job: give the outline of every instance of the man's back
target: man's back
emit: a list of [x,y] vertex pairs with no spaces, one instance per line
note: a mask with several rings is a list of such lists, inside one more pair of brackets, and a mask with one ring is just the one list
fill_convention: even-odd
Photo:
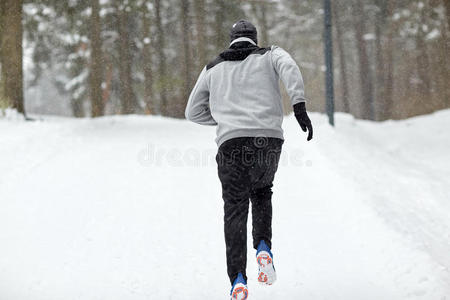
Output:
[[283,114],[279,82],[280,76],[293,103],[305,102],[302,76],[295,62],[286,51],[276,46],[261,48],[254,46],[245,58],[241,60],[235,60],[242,48],[248,49],[250,44],[241,42],[222,53],[204,68],[191,94],[186,111],[186,117],[191,120],[200,124],[217,125],[217,136],[216,141],[219,146],[225,141],[232,138],[244,136],[259,136],[283,138],[282,124]]
[[250,55],[244,61],[224,61],[214,65],[210,65],[206,75],[210,93],[210,107],[212,116],[218,124],[217,131],[217,143],[220,144],[224,141],[234,137],[259,135],[282,138],[281,124],[283,115],[279,85],[279,77],[272,65],[270,48],[264,48]]

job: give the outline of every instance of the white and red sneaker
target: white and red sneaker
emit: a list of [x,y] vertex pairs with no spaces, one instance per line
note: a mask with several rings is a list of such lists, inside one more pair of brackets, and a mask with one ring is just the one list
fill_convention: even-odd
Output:
[[273,256],[269,248],[266,243],[262,240],[259,245],[256,256],[259,270],[258,271],[258,282],[265,285],[272,285],[276,280],[276,272],[273,263]]
[[247,300],[248,296],[248,290],[247,286],[246,281],[241,273],[239,273],[233,284],[230,295],[231,296],[231,300]]

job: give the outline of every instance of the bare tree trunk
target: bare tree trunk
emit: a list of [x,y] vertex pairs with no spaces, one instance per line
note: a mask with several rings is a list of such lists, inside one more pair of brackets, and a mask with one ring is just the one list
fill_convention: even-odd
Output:
[[2,0],[0,3],[0,113],[2,109],[8,105],[4,92],[5,81],[4,74],[2,70],[3,63],[2,46],[2,36],[3,29],[2,31],[3,26],[4,12],[4,3]]
[[196,48],[198,60],[199,69],[203,68],[207,63],[207,46],[205,42],[206,38],[205,35],[207,34],[205,28],[206,28],[205,23],[205,18],[206,14],[205,7],[205,0],[194,0],[194,7],[196,18]]
[[165,41],[164,32],[162,24],[161,13],[161,0],[154,0],[155,8],[155,16],[157,43],[157,52],[159,63],[159,75],[160,97],[160,105],[159,109],[162,115],[167,115],[168,111],[167,110],[167,78],[166,60],[164,51],[165,45]]
[[23,67],[22,62],[23,54],[22,39],[23,35],[22,20],[22,0],[2,0],[2,17],[0,21],[2,22],[1,48],[2,78],[4,85],[4,96],[8,104],[19,112],[25,115],[23,91]]
[[191,70],[192,72],[191,61],[191,56],[190,39],[189,37],[190,33],[189,12],[189,4],[188,0],[180,0],[181,10],[181,26],[183,49],[183,85],[182,98],[181,105],[176,105],[174,113],[176,117],[184,117],[184,109],[186,104],[189,97],[190,91],[192,87],[192,77]]
[[96,117],[104,115],[104,104],[102,94],[103,68],[104,63],[102,50],[101,29],[101,21],[99,13],[100,8],[99,5],[99,0],[91,0],[91,6],[92,10],[91,14],[90,39],[91,48],[89,80],[91,104],[91,116]]
[[[85,109],[85,101],[88,97],[89,89],[88,87],[87,92],[83,92],[85,83],[83,82],[78,82],[72,87],[70,95],[70,103],[72,115],[77,118],[85,117],[86,114]],[[89,69],[89,61],[83,57],[79,56],[73,60],[74,67],[69,69],[69,75],[72,79],[82,75],[86,69]],[[89,47],[88,43],[84,41],[79,41],[79,42],[74,50],[75,53],[80,52],[85,52]]]
[[83,104],[83,99],[81,98],[71,98],[70,103],[73,116],[77,118],[81,118],[85,116],[85,114]]
[[145,113],[148,114],[153,114],[155,110],[154,106],[153,91],[153,85],[152,62],[152,50],[153,44],[151,43],[150,22],[150,14],[147,8],[147,2],[144,0],[142,10],[143,8],[143,45],[143,55],[144,85],[144,91]]
[[375,98],[378,105],[374,105],[376,119],[378,120],[383,118],[385,105],[384,104],[385,100],[384,91],[384,81],[385,67],[383,55],[382,33],[383,33],[382,27],[385,23],[385,19],[383,7],[379,7],[380,11],[378,13],[376,17],[375,26],[375,33],[376,39],[375,44],[376,76],[376,85]]
[[448,55],[450,48],[450,41],[448,36],[450,28],[450,0],[429,0],[429,3],[432,9],[439,9],[442,4],[446,12],[446,17],[448,22],[441,22],[440,30],[441,36],[431,48],[432,53],[431,54],[430,59],[436,63],[431,67],[432,75],[434,75],[432,80],[435,84],[435,93],[437,97],[436,109],[450,107],[450,85],[448,84],[450,73],[449,67],[450,59]]
[[268,24],[267,15],[267,3],[263,2],[261,5],[261,28],[262,32],[261,37],[262,35],[262,40],[260,43],[260,45],[268,46],[269,40],[268,28],[269,28]]
[[130,48],[130,43],[128,25],[129,19],[129,15],[125,8],[119,9],[118,10],[119,43],[119,68],[120,90],[121,114],[129,114],[135,112],[135,103],[136,103],[132,85],[132,74],[131,72],[132,60]]
[[226,45],[225,41],[225,37],[227,36],[224,31],[224,27],[226,10],[226,6],[224,1],[230,1],[228,0],[218,0],[214,2],[216,3],[215,20],[214,27],[215,25],[215,41],[216,51],[221,51]]
[[387,10],[386,14],[390,21],[388,23],[388,28],[386,40],[385,55],[386,63],[386,67],[384,81],[384,107],[383,111],[385,119],[392,118],[393,102],[394,78],[394,44],[393,37],[395,29],[395,25],[392,19],[394,10],[394,1],[387,1]]
[[259,27],[259,32],[258,34],[260,38],[259,39],[258,44],[261,45],[265,45],[269,42],[268,33],[267,9],[267,3],[264,1],[263,1],[255,3],[253,1],[251,5],[254,13],[257,19]]
[[[416,45],[418,51],[416,55],[417,61],[417,69],[418,73],[421,83],[419,86],[419,93],[428,98],[425,103],[431,103],[431,91],[432,87],[431,86],[429,66],[430,61],[428,55],[427,46],[425,40],[426,34],[423,29],[423,26],[419,26],[418,32],[416,36]],[[421,15],[421,24],[426,24],[424,7],[422,8]]]
[[336,36],[339,54],[340,68],[340,79],[342,87],[342,99],[344,108],[344,112],[350,113],[349,98],[348,78],[347,73],[347,65],[345,53],[345,49],[342,30],[342,24],[341,24],[337,1],[334,0],[332,10],[333,8],[333,14],[335,22]]
[[371,120],[375,119],[374,109],[372,77],[369,63],[370,64],[367,52],[366,43],[364,39],[365,27],[365,16],[363,4],[362,0],[356,0],[353,7],[353,15],[354,21],[355,37],[357,45],[359,64],[360,80],[362,97],[363,105],[363,117]]
[[442,34],[441,41],[440,53],[440,57],[442,58],[442,63],[440,63],[441,77],[441,83],[445,104],[446,107],[450,106],[450,85],[448,84],[448,80],[450,77],[450,72],[448,68],[450,62],[450,58],[448,56],[450,49],[448,33],[448,30],[446,30],[444,23],[441,30]]
[[448,30],[450,30],[450,1],[448,0],[443,0],[446,10],[447,21],[448,25]]
[[102,92],[102,97],[103,105],[105,106],[108,101],[109,101],[111,93],[111,88],[113,77],[113,65],[110,57],[105,55],[103,56],[105,63],[105,80],[104,78],[105,85]]

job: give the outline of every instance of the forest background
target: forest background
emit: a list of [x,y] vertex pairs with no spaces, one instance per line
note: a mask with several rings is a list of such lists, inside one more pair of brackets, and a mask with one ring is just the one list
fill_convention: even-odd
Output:
[[[324,17],[323,2],[315,0],[256,0],[252,1],[224,0],[141,0],[130,1],[108,0],[2,0],[0,6],[0,109],[11,107],[30,114],[52,114],[80,117],[94,117],[113,114],[148,114],[182,118],[189,94],[201,69],[229,45],[229,29],[238,19],[247,19],[257,26],[259,33],[259,45],[263,47],[275,44],[287,50],[299,64],[305,80],[309,111],[325,111],[325,73],[323,43]],[[450,107],[449,63],[450,35],[450,0],[332,0],[334,69],[336,110],[349,113],[358,118],[374,120],[401,119]],[[290,112],[289,102],[284,94],[286,113]]]

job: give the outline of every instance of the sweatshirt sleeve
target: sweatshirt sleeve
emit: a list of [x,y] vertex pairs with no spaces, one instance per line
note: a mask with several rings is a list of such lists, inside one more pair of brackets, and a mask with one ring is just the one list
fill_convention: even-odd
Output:
[[199,124],[204,125],[217,125],[217,123],[212,117],[209,105],[209,89],[206,80],[206,65],[200,75],[191,93],[186,107],[185,114],[186,119]]
[[281,48],[273,45],[271,53],[272,57],[272,62],[275,69],[282,81],[291,100],[292,105],[302,102],[306,102],[304,94],[304,85],[302,75],[298,66],[294,60],[286,51]]

